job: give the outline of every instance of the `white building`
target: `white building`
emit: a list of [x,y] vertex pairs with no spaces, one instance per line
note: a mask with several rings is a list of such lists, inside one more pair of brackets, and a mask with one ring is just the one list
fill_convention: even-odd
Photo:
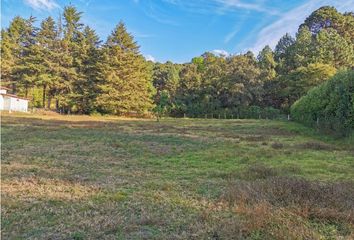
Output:
[[28,101],[30,101],[26,98],[15,96],[17,95],[7,94],[7,92],[8,88],[4,87],[0,87],[0,110],[15,111],[27,112],[28,108]]

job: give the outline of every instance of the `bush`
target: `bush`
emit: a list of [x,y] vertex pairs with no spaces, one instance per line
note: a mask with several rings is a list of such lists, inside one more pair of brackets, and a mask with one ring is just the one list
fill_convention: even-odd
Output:
[[[245,219],[241,226],[243,230],[243,239],[252,238],[254,234],[258,234],[257,239],[336,239],[338,235],[346,239],[352,239],[354,222],[354,191],[353,182],[336,182],[332,183],[316,181],[311,181],[300,178],[279,176],[270,168],[258,167],[249,169],[257,172],[253,181],[244,181],[240,180],[230,181],[230,185],[225,190],[220,199],[233,211]],[[232,235],[228,232],[233,228],[230,226],[220,230],[220,235]],[[335,226],[335,230],[328,233],[324,232],[327,228]],[[314,228],[313,224],[316,224],[321,227]]]
[[341,136],[349,136],[354,127],[354,71],[352,70],[340,72],[324,83],[312,89],[303,97],[294,103],[291,107],[291,115],[294,120],[305,124],[309,126],[316,127],[322,131],[334,133]]

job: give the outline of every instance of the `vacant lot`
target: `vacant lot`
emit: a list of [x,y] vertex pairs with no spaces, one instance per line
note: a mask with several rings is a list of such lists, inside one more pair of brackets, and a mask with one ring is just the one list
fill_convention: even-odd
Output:
[[14,115],[2,114],[2,177],[2,239],[315,239],[350,239],[354,238],[354,139],[337,140],[319,135],[315,131],[290,122],[255,120],[168,119],[157,122],[150,120],[137,120],[97,117]]

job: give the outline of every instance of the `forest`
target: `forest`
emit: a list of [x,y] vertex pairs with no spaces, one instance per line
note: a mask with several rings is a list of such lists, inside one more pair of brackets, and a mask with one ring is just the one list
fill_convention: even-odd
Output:
[[[208,52],[193,58],[189,63],[177,64],[169,61],[162,63],[147,61],[139,50],[139,46],[123,21],[119,22],[105,41],[101,40],[92,28],[81,23],[83,13],[70,4],[57,19],[49,17],[41,21],[32,16],[27,19],[18,16],[13,19],[7,28],[1,30],[1,49],[2,85],[10,88],[13,93],[31,99],[31,107],[51,109],[61,113],[131,115],[144,116],[148,115],[182,117],[180,116],[211,118],[276,118],[283,114],[291,114],[297,120],[310,125],[320,122],[327,123],[329,118],[332,124],[326,124],[328,130],[338,131],[338,125],[342,126],[341,133],[346,134],[353,124],[354,103],[353,90],[353,74],[347,71],[353,71],[354,63],[354,13],[339,13],[334,7],[324,6],[313,12],[299,27],[295,37],[287,33],[280,39],[274,50],[267,45],[256,55],[250,51],[229,56],[218,55]],[[316,107],[299,110],[304,103],[308,107],[313,103],[309,98],[298,101],[309,92],[315,94],[314,88],[325,88],[324,84],[331,78],[341,78],[336,75],[347,76],[347,82],[337,91],[347,92],[342,99],[342,104],[324,112]],[[329,104],[330,90],[336,87],[335,83],[340,81],[333,80],[333,87],[318,99],[321,110]]]

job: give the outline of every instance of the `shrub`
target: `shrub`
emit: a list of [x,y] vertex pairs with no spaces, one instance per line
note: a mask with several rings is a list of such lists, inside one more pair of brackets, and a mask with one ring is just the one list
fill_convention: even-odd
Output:
[[339,236],[344,239],[352,239],[354,222],[354,191],[353,182],[347,182],[327,183],[316,181],[311,181],[299,178],[274,176],[270,168],[258,167],[254,171],[259,172],[259,168],[263,174],[252,181],[247,181],[241,180],[231,181],[229,186],[221,197],[221,201],[233,212],[237,214],[241,220],[236,222],[236,225],[224,219],[219,223],[225,227],[218,229],[218,235],[223,239],[234,239],[229,236],[236,235],[241,237],[235,239],[335,239]]
[[303,97],[294,103],[291,107],[291,115],[294,120],[313,127],[315,126],[322,131],[334,133],[341,136],[349,136],[354,127],[354,70],[349,70],[340,72],[324,83],[312,89]]

